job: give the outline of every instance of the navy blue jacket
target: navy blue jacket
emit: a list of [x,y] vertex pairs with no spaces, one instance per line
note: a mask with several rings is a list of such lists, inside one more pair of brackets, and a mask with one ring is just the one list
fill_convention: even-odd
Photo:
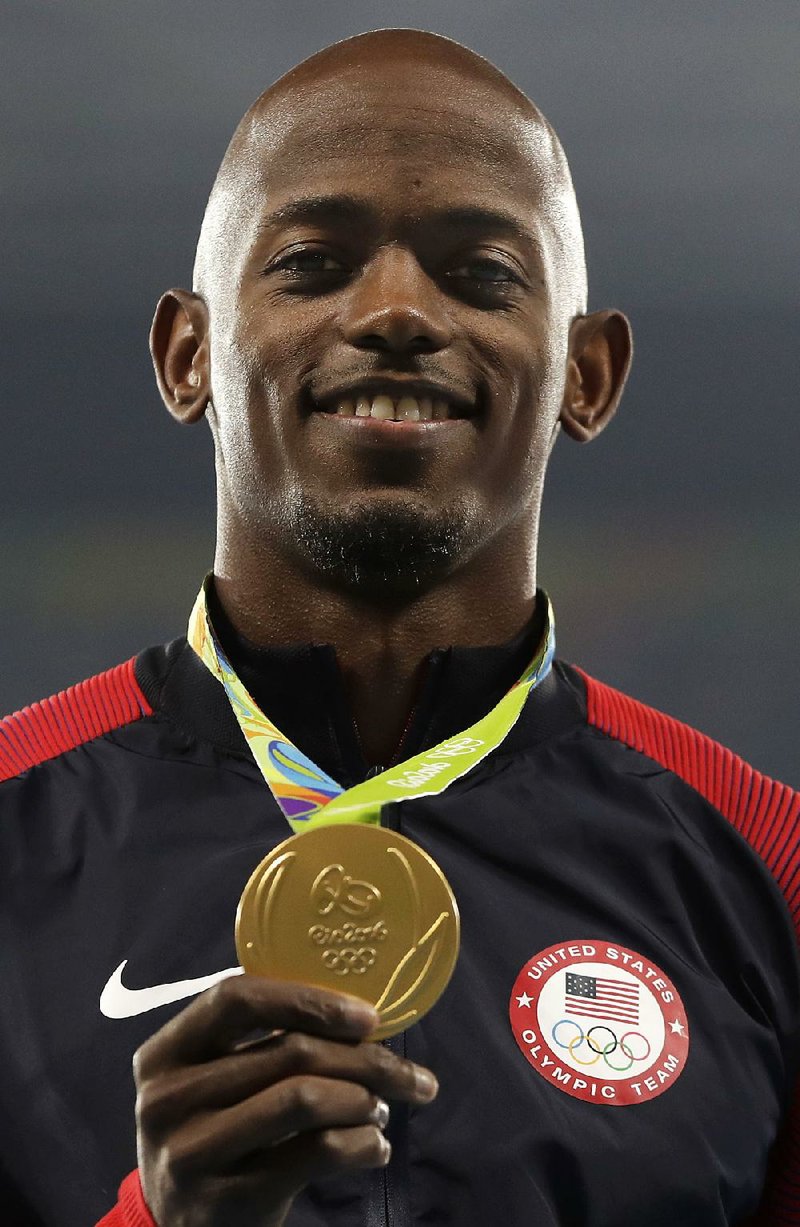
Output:
[[[462,950],[452,981],[430,1014],[391,1044],[436,1072],[442,1089],[435,1103],[411,1112],[396,1104],[389,1129],[394,1154],[387,1170],[322,1183],[301,1193],[289,1217],[290,1227],[571,1227],[719,1227],[757,1219],[764,1225],[800,1223],[790,1108],[796,1073],[800,986],[796,938],[799,798],[701,735],[558,662],[502,745],[442,795],[389,804],[382,820],[422,845],[445,870],[462,913]],[[290,833],[251,756],[221,688],[181,638],[0,722],[0,883],[1,965],[0,1195],[7,1222],[33,1227],[89,1227],[114,1206],[120,1181],[136,1165],[131,1058],[135,1049],[216,975],[236,967],[232,922],[242,886],[261,857]],[[242,678],[279,726],[339,782],[351,786],[367,772],[329,647],[257,651],[229,645]],[[401,752],[405,758],[467,726],[497,701],[528,659],[530,636],[500,648],[434,652]],[[133,1222],[117,1209],[111,1222]]]

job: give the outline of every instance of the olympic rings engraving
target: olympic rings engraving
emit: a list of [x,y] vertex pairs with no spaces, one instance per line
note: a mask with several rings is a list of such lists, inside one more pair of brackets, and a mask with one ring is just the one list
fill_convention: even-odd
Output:
[[330,948],[324,951],[322,955],[322,960],[326,967],[338,975],[344,976],[351,973],[359,975],[367,971],[376,961],[377,951],[371,947],[345,947],[336,949]]
[[[630,1069],[634,1063],[646,1061],[652,1052],[651,1045],[646,1036],[637,1031],[628,1031],[620,1039],[611,1028],[603,1024],[592,1025],[586,1033],[576,1020],[569,1018],[562,1018],[551,1028],[551,1036],[554,1043],[568,1052],[573,1061],[582,1066],[595,1065],[602,1057],[607,1067],[617,1073],[623,1073]],[[627,1041],[635,1038],[644,1042],[645,1052],[638,1056]],[[575,1033],[568,1041],[559,1037],[559,1029],[566,1025],[575,1028]],[[589,1059],[584,1059],[576,1054],[576,1049],[585,1042],[593,1056]],[[627,1064],[614,1063],[608,1059],[618,1049],[627,1060]],[[606,1033],[610,1037],[607,1043],[598,1046],[597,1032]]]

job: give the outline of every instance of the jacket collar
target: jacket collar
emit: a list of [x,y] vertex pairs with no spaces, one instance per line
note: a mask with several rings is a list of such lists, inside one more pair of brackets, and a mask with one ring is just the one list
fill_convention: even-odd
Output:
[[[325,771],[347,788],[363,780],[369,772],[347,704],[334,648],[329,645],[302,644],[262,648],[247,641],[235,631],[217,600],[210,611],[217,635],[246,688],[284,734]],[[396,757],[403,760],[456,734],[488,712],[515,682],[532,657],[542,634],[541,600],[533,619],[517,636],[503,644],[476,648],[444,647],[431,651],[412,713]],[[136,675],[154,709],[163,713],[190,736],[196,736],[237,757],[252,758],[223,689],[182,637],[163,647],[148,649],[136,658]],[[528,744],[560,727],[581,721],[582,694],[573,677],[556,665],[546,681],[530,694],[522,717],[503,744],[504,751]]]

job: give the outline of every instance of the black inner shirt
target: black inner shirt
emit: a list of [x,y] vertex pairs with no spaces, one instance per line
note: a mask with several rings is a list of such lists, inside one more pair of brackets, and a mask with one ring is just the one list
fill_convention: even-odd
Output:
[[[367,762],[347,700],[335,648],[328,644],[301,644],[259,647],[244,637],[234,627],[223,608],[212,582],[207,592],[209,618],[224,651],[250,695],[286,737],[346,789],[391,763],[375,764]],[[400,762],[466,729],[486,714],[516,682],[537,651],[544,629],[546,603],[541,593],[532,620],[516,635],[504,644],[466,648],[453,645],[434,649],[427,657],[414,704],[392,762]]]

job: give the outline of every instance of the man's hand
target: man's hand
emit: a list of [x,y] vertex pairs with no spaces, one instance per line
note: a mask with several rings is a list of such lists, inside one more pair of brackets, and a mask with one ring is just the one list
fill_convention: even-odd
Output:
[[[212,988],[154,1035],[136,1053],[133,1064],[137,1088],[137,1133],[140,1176],[145,1199],[159,1227],[280,1227],[298,1191],[311,1180],[359,1168],[382,1167],[389,1161],[390,1148],[382,1132],[388,1118],[388,1098],[423,1104],[436,1096],[437,1084],[431,1073],[364,1039],[377,1026],[377,1012],[359,999],[301,985],[245,975],[231,978]],[[254,1031],[268,1038],[247,1043]]]

